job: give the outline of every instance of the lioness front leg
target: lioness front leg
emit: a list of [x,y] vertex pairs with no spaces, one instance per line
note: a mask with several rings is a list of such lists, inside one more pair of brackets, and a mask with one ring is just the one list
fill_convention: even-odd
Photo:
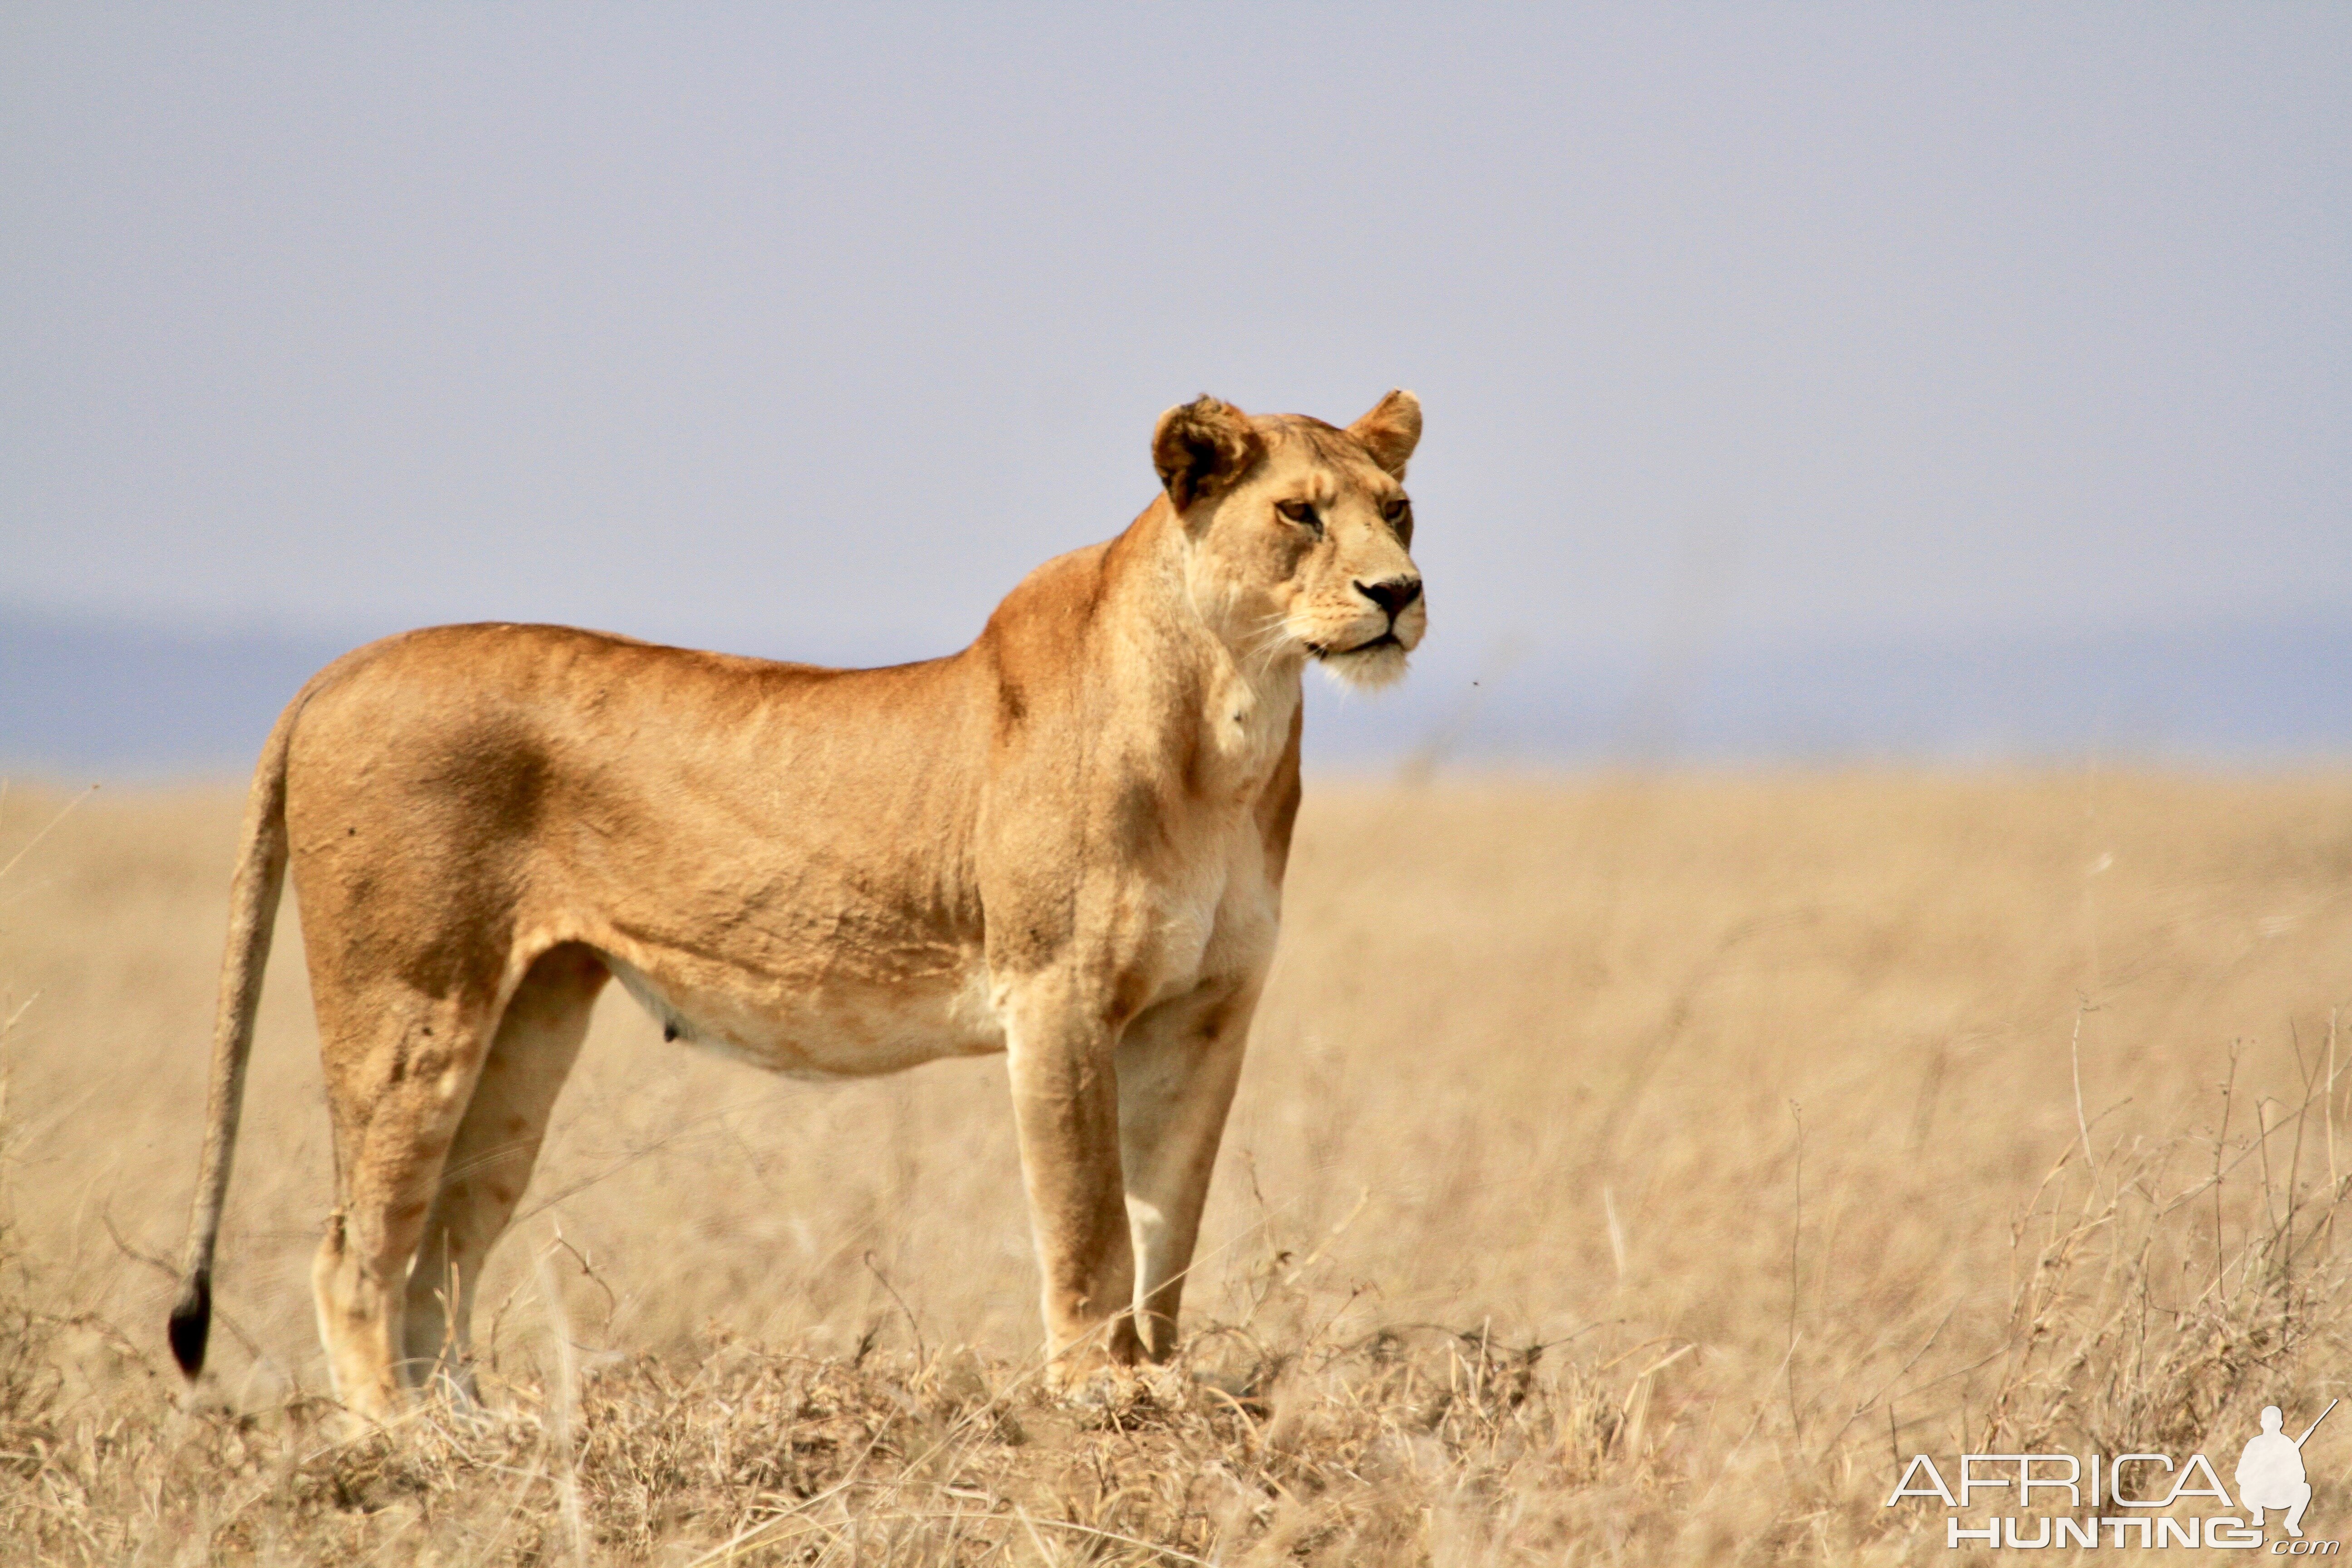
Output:
[[1180,1304],[1223,1131],[1240,1072],[1256,993],[1255,984],[1213,984],[1190,995],[1162,1003],[1139,1016],[1125,1031],[1116,1055],[1122,1165],[1137,1270],[1135,1300],[1140,1342],[1151,1360],[1165,1360],[1175,1348]]
[[1048,1386],[1068,1388],[1101,1364],[1132,1365],[1140,1354],[1132,1317],[1133,1265],[1120,1165],[1118,1091],[1111,1028],[1102,1008],[1067,984],[1032,980],[1018,985],[1006,1009],[1008,1064],[1021,1159],[1042,1279],[1042,1305],[1050,1358]]

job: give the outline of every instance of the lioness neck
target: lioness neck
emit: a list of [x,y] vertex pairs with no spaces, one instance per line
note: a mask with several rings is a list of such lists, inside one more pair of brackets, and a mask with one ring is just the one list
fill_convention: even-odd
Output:
[[[1265,628],[1223,625],[1204,611],[1192,574],[1192,544],[1165,498],[1156,500],[1108,550],[1105,563],[1110,593],[1130,595],[1139,612],[1134,622],[1156,634],[1144,650],[1152,668],[1171,677],[1149,715],[1163,745],[1186,761],[1189,778],[1206,793],[1241,801],[1255,798],[1284,761],[1301,701],[1302,657],[1292,645],[1250,636]],[[1138,692],[1150,691],[1159,683],[1143,679],[1133,683]]]
[[1188,582],[1189,547],[1181,523],[1161,499],[1116,539],[1053,560],[1034,571],[1004,599],[974,650],[988,658],[995,686],[998,742],[1014,745],[1060,721],[1082,726],[1092,755],[1155,762],[1155,775],[1175,781],[1194,799],[1238,805],[1257,797],[1289,760],[1300,700],[1301,658],[1286,647],[1255,650],[1202,616]]

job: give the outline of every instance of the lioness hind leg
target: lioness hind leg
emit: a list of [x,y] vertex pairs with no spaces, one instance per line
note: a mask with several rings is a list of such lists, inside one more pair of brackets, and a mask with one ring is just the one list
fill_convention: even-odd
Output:
[[319,1322],[337,1396],[356,1415],[382,1419],[390,1414],[404,1384],[404,1300],[410,1268],[452,1137],[468,1101],[485,1049],[489,1007],[484,1002],[424,996],[402,986],[343,990],[313,965],[336,1155],[339,1202],[314,1259],[312,1277]]
[[511,1219],[529,1182],[555,1101],[581,1048],[597,996],[609,973],[593,952],[575,943],[554,948],[536,960],[505,1009],[442,1170],[439,1190],[425,1221],[421,1247],[407,1280],[404,1335],[405,1364],[418,1372],[436,1366],[457,1390],[469,1397],[475,1392],[470,1360],[470,1317],[486,1257]]
[[1117,1052],[1121,1160],[1134,1255],[1136,1323],[1145,1352],[1155,1361],[1165,1360],[1174,1350],[1179,1308],[1223,1128],[1241,1068],[1255,992],[1216,987],[1157,1005],[1129,1023]]

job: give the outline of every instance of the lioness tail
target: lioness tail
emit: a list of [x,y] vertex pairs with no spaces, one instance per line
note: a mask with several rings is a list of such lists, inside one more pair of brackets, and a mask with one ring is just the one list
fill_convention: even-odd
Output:
[[174,1359],[191,1380],[202,1370],[210,1329],[212,1266],[231,1167],[255,1021],[288,859],[288,835],[285,814],[288,750],[293,725],[303,700],[299,697],[280,717],[262,752],[247,800],[231,897],[231,912],[219,994],[207,1102],[207,1125],[199,1181],[193,1206],[181,1293],[169,1316],[168,1337]]

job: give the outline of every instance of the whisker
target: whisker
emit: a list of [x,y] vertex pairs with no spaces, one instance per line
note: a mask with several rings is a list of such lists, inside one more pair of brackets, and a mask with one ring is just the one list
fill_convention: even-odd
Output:
[[1264,674],[1289,639],[1286,616],[1278,613],[1268,617],[1268,623],[1264,629],[1246,640],[1240,661],[1253,677]]

